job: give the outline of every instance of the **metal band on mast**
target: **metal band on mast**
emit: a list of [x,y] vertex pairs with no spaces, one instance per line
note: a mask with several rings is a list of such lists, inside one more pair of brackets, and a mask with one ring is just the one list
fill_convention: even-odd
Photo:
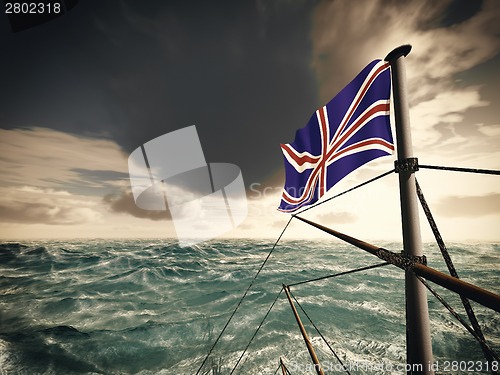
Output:
[[[431,365],[433,361],[428,313],[427,294],[426,289],[412,272],[407,271],[405,275],[406,312],[407,363],[409,369],[408,374],[434,374]],[[408,55],[411,50],[411,45],[403,45],[390,52],[385,59],[391,66],[397,147],[398,161],[399,165],[411,164],[413,157],[413,151],[410,124],[408,100],[406,94],[406,75],[404,57]],[[419,257],[423,255],[414,172],[414,168],[400,168],[399,173],[400,198],[404,253],[410,257]]]

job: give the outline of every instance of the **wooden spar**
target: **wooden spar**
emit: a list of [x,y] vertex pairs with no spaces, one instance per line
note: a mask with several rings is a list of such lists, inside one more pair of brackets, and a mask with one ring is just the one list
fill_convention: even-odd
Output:
[[383,260],[388,262],[402,269],[407,269],[418,275],[443,287],[470,299],[498,312],[500,312],[500,295],[491,292],[469,283],[438,271],[421,263],[411,262],[401,254],[395,253],[368,243],[306,219],[295,215],[294,217],[329,234],[372,254]]
[[283,361],[281,357],[280,358],[280,367],[282,371],[282,373],[283,375],[287,375],[286,370],[286,368]]
[[288,300],[292,309],[294,315],[298,324],[304,340],[310,355],[313,363],[314,363],[315,369],[318,375],[325,375],[322,369],[318,359],[305,328],[302,323],[299,315],[295,307],[290,295],[289,288],[287,285],[283,285],[283,288],[286,294]]
[[424,265],[416,263],[412,268],[412,270],[415,274],[457,293],[467,298],[475,301],[500,313],[500,295],[498,295],[474,285],[463,281],[454,277],[447,275]]

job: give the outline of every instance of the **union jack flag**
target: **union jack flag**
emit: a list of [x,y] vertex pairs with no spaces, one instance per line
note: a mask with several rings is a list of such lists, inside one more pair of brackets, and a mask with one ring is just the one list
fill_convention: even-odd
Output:
[[280,145],[284,156],[286,179],[279,210],[285,212],[292,212],[298,209],[315,203],[334,185],[350,173],[373,159],[392,154],[394,149],[389,117],[389,105],[391,84],[389,63],[377,59],[367,66],[341,91],[327,104],[316,111],[305,127],[297,130],[294,143]]

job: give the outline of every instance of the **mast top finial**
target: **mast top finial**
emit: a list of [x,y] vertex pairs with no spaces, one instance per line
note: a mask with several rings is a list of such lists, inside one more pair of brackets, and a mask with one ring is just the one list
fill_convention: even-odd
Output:
[[384,61],[389,61],[387,62],[391,63],[401,56],[407,56],[410,52],[412,48],[411,44],[408,44],[397,47],[390,52],[388,54],[385,58]]

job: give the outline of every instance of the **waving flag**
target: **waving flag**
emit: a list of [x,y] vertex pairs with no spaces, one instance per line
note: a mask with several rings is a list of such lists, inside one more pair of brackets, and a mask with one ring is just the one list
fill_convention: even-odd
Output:
[[279,210],[285,212],[292,212],[302,207],[314,204],[334,185],[350,173],[373,159],[392,154],[394,150],[389,118],[389,104],[391,83],[389,63],[376,59],[370,64],[326,105],[318,109],[304,128],[298,129],[293,143],[280,145],[284,155],[286,179]]

